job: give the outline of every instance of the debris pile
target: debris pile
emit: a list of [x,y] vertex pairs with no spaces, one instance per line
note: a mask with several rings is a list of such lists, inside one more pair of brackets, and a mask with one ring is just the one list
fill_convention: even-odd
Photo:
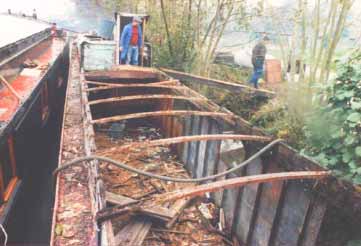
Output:
[[[97,218],[98,222],[109,219],[112,221],[115,238],[115,242],[123,242],[121,245],[232,245],[223,232],[218,230],[219,212],[215,205],[205,198],[199,198],[192,200],[184,198],[171,202],[162,203],[152,198],[158,194],[164,194],[182,188],[194,186],[194,184],[185,184],[159,180],[143,176],[126,171],[105,163],[101,163],[100,168],[106,191],[106,201],[110,206],[99,212]],[[128,127],[122,131],[122,138],[111,138],[105,130],[109,128],[97,129],[96,142],[98,152],[111,158],[120,161],[137,168],[157,174],[181,178],[189,178],[188,174],[175,155],[171,152],[171,146],[156,146],[144,148],[134,148],[130,151],[121,152],[108,150],[115,145],[121,145],[161,138],[160,129],[144,126],[138,127],[132,124],[132,128]]]

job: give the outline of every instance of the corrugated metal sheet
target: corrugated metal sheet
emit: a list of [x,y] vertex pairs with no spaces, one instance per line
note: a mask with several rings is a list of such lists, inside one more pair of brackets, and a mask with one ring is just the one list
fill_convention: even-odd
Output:
[[114,65],[115,49],[116,46],[114,41],[86,41],[82,43],[83,55],[82,59],[83,65],[84,70],[88,71],[97,70],[106,70],[111,68]]

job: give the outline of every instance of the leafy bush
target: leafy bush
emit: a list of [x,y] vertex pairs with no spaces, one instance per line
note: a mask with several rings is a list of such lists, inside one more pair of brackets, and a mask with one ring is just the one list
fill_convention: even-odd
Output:
[[276,98],[263,106],[259,111],[254,114],[250,120],[252,124],[262,128],[268,133],[278,138],[281,138],[285,140],[293,147],[297,149],[300,149],[304,147],[304,140],[305,138],[303,129],[304,127],[304,122],[302,114],[300,115],[297,114],[298,111],[293,108],[296,104],[292,104],[287,106],[286,107],[284,102],[278,98]]
[[346,61],[338,62],[337,69],[337,77],[319,96],[323,98],[323,102],[313,113],[307,120],[305,129],[307,146],[304,151],[308,154],[312,156],[324,166],[335,171],[335,173],[348,179],[357,184],[361,184],[361,88],[361,52],[357,52]]

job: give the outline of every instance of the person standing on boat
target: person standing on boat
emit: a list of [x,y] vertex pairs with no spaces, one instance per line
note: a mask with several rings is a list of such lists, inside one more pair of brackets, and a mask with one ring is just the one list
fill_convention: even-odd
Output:
[[127,64],[134,65],[138,65],[138,61],[139,51],[141,50],[142,44],[142,32],[141,27],[142,19],[139,17],[133,17],[133,18],[132,22],[126,25],[123,29],[120,40],[120,59]]
[[266,43],[270,40],[269,39],[266,35],[261,41],[256,44],[252,51],[252,56],[253,74],[249,82],[249,83],[253,84],[255,88],[258,88],[258,81],[263,75],[263,71],[264,63],[267,51],[266,47]]

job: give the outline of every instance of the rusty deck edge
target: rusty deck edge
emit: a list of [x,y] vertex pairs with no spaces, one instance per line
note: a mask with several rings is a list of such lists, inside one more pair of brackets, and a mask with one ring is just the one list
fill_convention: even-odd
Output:
[[[96,152],[95,135],[94,127],[91,123],[93,119],[92,116],[89,103],[87,90],[89,84],[84,83],[85,77],[83,70],[80,74],[80,81],[81,95],[83,120],[84,132],[84,147],[86,155],[90,155]],[[99,177],[99,162],[95,160],[91,162],[89,170],[89,187],[92,203],[91,201],[94,217],[98,211],[106,207],[105,192],[104,184]],[[107,221],[101,224],[101,231],[96,233],[97,241],[101,245],[105,245],[110,246],[115,245],[115,243],[112,224],[111,221]]]
[[[65,94],[64,107],[62,119],[63,120],[61,129],[61,133],[59,149],[58,163],[58,167],[60,167],[61,166],[62,158],[63,147],[65,118],[67,112],[66,110],[66,106],[68,103],[68,97],[70,88],[69,83],[69,82],[72,77],[71,70],[70,68],[72,64],[72,58],[71,60],[73,49],[73,47],[70,41],[69,43],[69,64],[68,77],[66,93]],[[59,203],[58,197],[59,199],[59,186],[60,176],[59,174],[56,178],[55,191],[55,198],[53,207],[53,211],[51,229],[50,241],[50,245],[54,245],[54,241],[55,237],[54,233],[55,231],[57,212]]]
[[[74,48],[73,44],[74,43],[70,42],[69,55],[69,63],[68,80],[66,92],[66,96],[64,106],[63,118],[61,134],[58,162],[58,167],[60,167],[62,162],[62,156],[64,149],[64,135],[66,131],[65,126],[65,121],[67,114],[67,108],[70,90],[71,90],[71,83],[69,83],[73,80],[74,76],[72,72],[72,65],[75,62],[72,60],[73,54],[77,49],[76,47]],[[57,219],[58,211],[60,203],[60,180],[62,177],[62,175],[58,175],[56,179],[55,197],[53,213],[52,219],[51,232],[50,245],[55,245],[56,241],[55,229],[57,224]],[[91,227],[92,235],[87,245],[96,245],[96,234],[97,228],[94,222]],[[93,216],[95,214],[93,204],[91,201],[91,211]],[[80,86],[80,70],[79,73],[79,81],[77,86],[81,87]],[[83,144],[85,140],[85,132],[83,132]],[[74,58],[80,62],[79,57]],[[84,117],[83,119],[83,125],[84,123]],[[91,190],[89,192],[91,195]],[[90,188],[90,185],[87,186]],[[83,113],[83,108],[82,111]]]

